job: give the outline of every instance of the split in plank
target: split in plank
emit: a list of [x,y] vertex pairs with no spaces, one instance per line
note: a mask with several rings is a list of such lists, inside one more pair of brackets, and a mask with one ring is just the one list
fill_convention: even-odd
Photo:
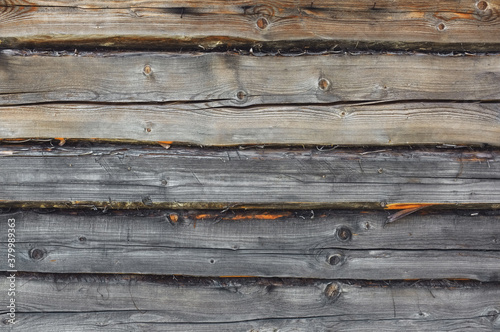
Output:
[[186,103],[176,104],[135,104],[131,105],[111,104],[82,104],[75,103],[10,106],[0,106],[0,138],[9,139],[37,137],[42,138],[90,139],[113,140],[160,141],[217,146],[260,144],[276,144],[353,145],[375,145],[379,146],[429,144],[484,144],[500,146],[500,104],[496,103],[411,102],[350,105],[297,105],[238,107],[211,107],[207,105]]
[[496,208],[500,202],[500,155],[498,150],[482,151],[429,149],[425,150],[400,149],[376,151],[357,150],[279,149],[208,149],[173,147],[167,150],[159,146],[97,145],[86,147],[65,146],[59,147],[48,145],[1,147],[0,196],[2,205],[61,207],[82,207],[135,208],[139,207],[184,208],[208,208],[213,209],[263,207],[278,209],[291,206],[295,209],[324,207],[382,207],[396,203],[426,203],[465,208],[469,204]]
[[500,55],[458,56],[368,54],[360,55],[325,55],[288,57],[282,56],[245,56],[229,53],[189,54],[161,53],[90,53],[85,55],[63,54],[59,56],[38,54],[27,55],[17,51],[5,50],[0,53],[0,105],[13,105],[58,102],[126,103],[202,103],[206,106],[213,107],[225,106],[242,107],[253,105],[302,104],[311,103],[322,104],[347,102],[386,101],[491,101],[500,100]]
[[[123,273],[213,276],[249,275],[263,277],[278,277],[362,279],[384,280],[393,279],[431,279],[454,278],[499,281],[500,257],[498,216],[467,217],[450,214],[427,216],[415,216],[383,228],[386,213],[346,214],[331,212],[329,217],[321,215],[319,211],[316,219],[303,220],[299,217],[282,220],[221,220],[200,220],[198,215],[184,217],[174,214],[145,217],[77,216],[53,214],[42,215],[18,213],[0,216],[4,219],[16,219],[16,267],[18,271],[53,273]],[[476,247],[474,239],[480,237],[485,244]],[[7,237],[0,242],[0,247],[7,249]],[[0,263],[0,269],[5,271],[9,269],[5,263]]]
[[[498,284],[444,281],[422,282],[343,282],[335,281],[256,279],[202,279],[194,278],[150,277],[123,275],[107,276],[85,275],[45,275],[29,274],[17,276],[16,304],[19,312],[18,326],[37,326],[40,322],[34,319],[39,317],[53,326],[65,318],[64,326],[81,331],[94,330],[104,326],[113,327],[122,322],[132,331],[152,327],[154,331],[178,329],[185,330],[179,324],[197,324],[195,331],[209,331],[219,327],[227,331],[230,327],[259,328],[298,328],[304,330],[328,331],[338,326],[340,330],[352,330],[351,326],[380,326],[389,331],[433,329],[443,326],[445,331],[467,330],[477,326],[479,331],[500,327],[498,300],[500,292]],[[0,278],[0,286],[8,290],[8,279]],[[7,292],[1,292],[0,298],[3,304],[8,301]],[[203,329],[204,324],[210,325]]]
[[197,48],[202,49],[251,47],[280,49],[295,48],[333,48],[337,47],[391,49],[415,49],[472,50],[497,51],[500,43],[497,37],[500,33],[499,14],[500,4],[498,0],[457,2],[450,0],[436,2],[432,0],[397,1],[379,0],[331,1],[325,0],[313,1],[270,0],[257,4],[252,1],[243,0],[227,2],[222,0],[202,1],[106,1],[88,0],[76,2],[72,0],[8,0],[0,4],[0,18],[2,22],[1,47],[83,47],[182,48]]

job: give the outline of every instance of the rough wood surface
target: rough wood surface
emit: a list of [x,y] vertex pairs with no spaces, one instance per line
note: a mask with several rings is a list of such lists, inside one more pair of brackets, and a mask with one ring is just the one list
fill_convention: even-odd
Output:
[[430,331],[449,332],[486,332],[495,331],[500,324],[493,311],[489,314],[468,318],[455,317],[444,320],[436,319],[403,319],[393,318],[381,320],[351,320],[347,319],[341,320],[337,317],[286,318],[276,319],[266,319],[237,322],[185,323],[168,322],[161,313],[148,312],[144,314],[128,312],[56,313],[24,313],[13,329],[42,332],[91,332],[104,328],[108,331],[139,332],[147,331],[156,332],[172,331],[185,332],[206,332],[217,331],[232,332],[236,331],[259,332],[291,331],[298,332],[328,332],[332,331],[345,332],[357,331],[412,332]]
[[[500,289],[497,284],[463,285],[459,282],[440,282],[422,283],[416,282],[351,284],[346,282],[330,281],[302,281],[246,279],[192,279],[180,278],[176,281],[173,277],[155,278],[132,276],[97,276],[93,275],[73,276],[47,275],[19,275],[16,280],[17,286],[16,302],[19,313],[19,326],[36,326],[46,320],[55,330],[75,327],[77,331],[109,327],[116,331],[142,330],[150,326],[155,330],[181,329],[180,324],[197,324],[200,331],[244,326],[246,330],[265,328],[268,332],[275,328],[328,331],[336,327],[346,331],[352,326],[369,328],[375,326],[387,327],[389,331],[436,329],[443,326],[445,331],[470,330],[476,326],[480,330],[497,329],[500,323],[498,301]],[[0,288],[8,288],[8,279],[0,278]],[[7,292],[0,292],[0,302],[5,303]],[[64,317],[66,322],[57,327]]]
[[[7,219],[16,219],[16,267],[18,271],[64,273],[121,273],[164,274],[204,276],[220,276],[247,275],[265,277],[279,277],[363,279],[425,279],[462,278],[489,281],[499,281],[500,257],[499,244],[500,234],[499,216],[463,216],[452,214],[420,216],[416,215],[383,227],[388,215],[382,212],[361,213],[309,212],[293,217],[284,217],[274,214],[229,213],[225,221],[222,214],[211,213],[179,215],[173,212],[159,212],[151,217],[109,216],[82,216],[50,214],[19,213],[2,215],[1,233],[7,234]],[[0,242],[6,253],[7,241],[6,235]],[[0,270],[7,271],[6,261],[1,261]]]
[[405,101],[412,100],[431,101],[435,100],[484,101],[500,100],[500,55],[478,56],[397,55],[383,54],[295,56],[245,56],[227,53],[193,54],[158,53],[120,53],[75,55],[65,53],[60,56],[37,54],[29,56],[15,51],[5,50],[0,53],[0,105],[10,105],[55,102],[96,102],[119,103],[153,102],[157,103],[174,102],[202,102],[209,106],[226,106],[239,107],[261,104],[320,103],[382,101]]
[[5,0],[0,2],[0,18],[2,22],[1,47],[30,47],[43,46],[70,47],[74,46],[95,47],[144,47],[165,48],[196,47],[202,49],[211,49],[219,47],[270,47],[274,48],[327,47],[373,48],[414,49],[498,50],[500,29],[499,18],[500,1],[496,0],[480,1],[464,1],[402,0],[310,1],[272,0],[259,3],[243,0],[229,2],[220,0],[206,1],[109,1],[87,0],[83,1]]
[[280,208],[291,206],[298,208],[355,206],[378,207],[399,203],[423,203],[451,205],[458,207],[462,204],[484,204],[495,209],[500,202],[500,156],[498,151],[471,151],[467,149],[443,150],[371,150],[269,149],[204,149],[176,147],[167,150],[159,146],[96,145],[86,147],[46,146],[1,146],[0,197],[2,205],[16,204],[26,206],[85,207],[98,206],[112,208],[163,207],[188,208],[242,208],[254,206]]
[[243,108],[230,107],[220,108],[199,104],[156,105],[152,104],[119,105],[99,104],[79,104],[75,103],[10,106],[0,107],[0,138],[65,138],[86,139],[95,138],[107,140],[121,139],[143,141],[170,141],[194,144],[222,146],[245,144],[306,144],[327,145],[332,144],[359,145],[454,144],[485,144],[500,146],[500,103],[464,103],[436,102],[416,103],[407,102],[360,105],[332,105],[258,106]]

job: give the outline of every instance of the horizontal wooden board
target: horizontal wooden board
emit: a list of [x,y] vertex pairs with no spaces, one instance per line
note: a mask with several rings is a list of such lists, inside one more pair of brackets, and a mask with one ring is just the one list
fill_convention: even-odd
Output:
[[[246,279],[191,279],[181,278],[176,281],[172,277],[156,278],[129,276],[61,276],[49,275],[19,275],[16,279],[16,302],[18,313],[18,326],[37,326],[46,321],[58,331],[63,330],[89,331],[105,327],[119,332],[126,326],[128,331],[143,330],[151,326],[154,330],[182,330],[181,323],[188,327],[196,324],[194,331],[210,331],[220,327],[225,331],[233,327],[244,327],[246,331],[253,329],[272,331],[276,328],[306,330],[329,331],[337,327],[341,330],[348,330],[351,326],[368,327],[387,327],[389,331],[435,329],[443,326],[445,331],[470,330],[476,326],[480,330],[499,328],[498,301],[500,289],[496,284],[462,286],[459,282],[409,283],[364,283],[364,288],[359,284],[334,281],[302,281]],[[0,286],[5,290],[9,286],[7,278],[0,278]],[[7,303],[7,292],[0,292],[0,302]]]
[[160,146],[97,145],[86,147],[64,146],[1,146],[0,197],[2,205],[16,204],[26,206],[81,207],[106,206],[110,208],[167,207],[184,208],[242,208],[255,206],[278,208],[289,206],[294,208],[327,207],[382,207],[397,203],[422,203],[451,205],[477,204],[495,208],[500,202],[500,155],[498,151],[475,151],[455,149],[450,151],[401,149],[397,150],[372,150],[270,149],[205,149],[173,147],[168,150]]
[[[51,214],[19,213],[2,215],[0,247],[7,253],[8,228],[7,220],[15,219],[16,257],[17,271],[64,273],[121,273],[166,274],[205,276],[221,276],[246,275],[268,277],[281,277],[363,279],[426,279],[461,278],[500,282],[500,227],[499,216],[462,216],[450,213],[439,215],[413,215],[384,227],[388,214],[381,212],[353,213],[310,211],[287,217],[269,213],[258,214],[246,213],[229,214],[224,221],[224,214],[209,212],[203,214],[193,213],[179,215],[175,212],[157,212],[150,216],[128,216],[124,210],[122,216],[96,215],[92,216]],[[7,260],[0,262],[0,270],[8,271]]]
[[173,48],[187,47],[205,49],[243,47],[285,48],[302,47],[311,48],[328,47],[416,49],[498,50],[500,29],[499,18],[500,4],[498,0],[457,2],[450,0],[436,2],[431,0],[333,1],[329,0],[311,1],[272,0],[261,3],[245,0],[227,2],[222,0],[202,1],[109,1],[87,0],[83,1],[65,0],[7,0],[0,3],[0,19],[3,23],[0,46],[9,47],[136,47]]
[[432,100],[489,101],[500,99],[500,55],[478,56],[399,55],[389,54],[290,56],[248,56],[226,53],[192,54],[162,53],[91,53],[79,56],[72,53],[65,53],[60,56],[37,54],[31,55],[15,51],[5,50],[0,53],[0,105],[13,105],[54,102],[159,103],[199,102],[211,107],[225,106],[238,107],[261,104],[298,104],[314,103],[327,104],[344,102]]
[[44,138],[89,139],[94,138],[106,140],[170,141],[194,144],[223,146],[243,144],[258,144],[377,145],[382,146],[414,144],[485,144],[500,146],[500,103],[465,103],[433,102],[417,103],[401,103],[354,105],[332,105],[258,106],[243,108],[229,107],[221,108],[198,104],[145,104],[123,105],[66,103],[0,107],[0,138]]
[[149,331],[153,332],[174,331],[183,332],[187,331],[194,332],[228,331],[270,332],[283,331],[308,332],[312,331],[323,332],[336,331],[340,332],[361,331],[408,332],[430,331],[451,332],[485,332],[494,331],[498,323],[494,314],[468,318],[456,317],[444,320],[399,319],[395,318],[380,320],[351,320],[347,319],[341,320],[337,317],[290,318],[254,320],[238,322],[182,323],[173,323],[166,320],[162,313],[106,312],[78,313],[59,313],[24,313],[16,324],[14,328],[20,330],[43,332],[91,332],[104,327],[109,331],[119,331],[136,332]]
[[[87,250],[125,246],[136,248],[153,248],[157,247],[240,250],[277,250],[303,252],[319,249],[335,248],[348,250],[357,249],[387,249],[402,250],[406,249],[465,250],[500,250],[500,213],[495,211],[445,211],[433,212],[424,210],[411,214],[391,223],[387,223],[389,217],[398,212],[388,211],[301,210],[295,211],[263,211],[259,210],[222,212],[216,211],[141,210],[137,212],[126,210],[96,211],[80,210],[70,210],[62,212],[52,212],[46,210],[24,211],[0,214],[4,221],[10,218],[16,219],[16,232],[19,242],[41,246],[50,245],[62,247],[73,247]],[[7,224],[2,222],[0,226],[7,234]],[[1,238],[0,242],[5,243],[7,239]]]

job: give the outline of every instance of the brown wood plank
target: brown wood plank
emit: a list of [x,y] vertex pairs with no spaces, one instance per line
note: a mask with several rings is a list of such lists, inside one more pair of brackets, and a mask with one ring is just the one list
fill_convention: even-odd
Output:
[[7,47],[59,46],[66,47],[78,46],[175,48],[182,47],[198,47],[202,49],[211,49],[219,47],[271,47],[276,49],[289,47],[329,47],[373,48],[416,49],[498,50],[500,30],[499,17],[500,2],[496,0],[482,1],[464,1],[400,0],[312,1],[272,0],[257,4],[252,1],[242,0],[229,2],[220,0],[204,1],[105,1],[90,0],[80,1],[9,0],[0,2],[0,19],[3,23],[0,46]]
[[[489,281],[499,281],[500,253],[498,246],[500,235],[499,216],[463,216],[451,213],[432,215],[415,215],[386,226],[387,214],[382,212],[358,213],[308,211],[299,213],[294,217],[272,213],[230,213],[226,216],[212,212],[179,214],[175,212],[152,212],[150,217],[128,216],[126,211],[114,212],[116,216],[98,215],[88,216],[84,210],[80,215],[17,213],[0,216],[6,221],[1,224],[3,237],[0,241],[0,247],[7,252],[7,220],[15,219],[16,239],[16,269],[20,271],[52,273],[121,273],[166,274],[205,276],[247,275],[267,277],[335,278],[362,279],[423,279],[462,278]],[[0,262],[0,270],[8,271],[7,260]]]
[[337,207],[379,207],[399,203],[425,203],[466,207],[470,204],[496,208],[500,202],[500,156],[497,151],[475,151],[461,150],[443,151],[439,149],[426,151],[408,149],[375,151],[357,150],[341,150],[321,151],[317,149],[203,149],[176,147],[167,150],[159,146],[96,145],[87,147],[73,147],[69,145],[59,147],[49,145],[37,147],[3,146],[1,151],[0,196],[3,205],[15,204],[25,206],[84,207],[98,206],[111,208],[168,207],[224,208],[229,207],[242,208],[256,206],[276,208],[291,207],[296,208]]
[[[35,324],[33,318],[44,314],[44,320],[54,317],[52,324],[62,321],[60,316],[89,318],[83,321],[67,319],[63,326],[87,330],[114,326],[123,320],[135,330],[152,325],[166,329],[171,325],[175,328],[179,324],[208,324],[234,326],[279,328],[281,324],[297,324],[302,331],[306,322],[318,327],[319,331],[328,330],[337,326],[345,330],[352,326],[366,326],[370,322],[374,322],[375,326],[393,326],[389,329],[421,330],[425,327],[447,326],[447,330],[466,330],[476,326],[483,330],[499,327],[498,302],[500,291],[498,284],[485,284],[438,281],[430,283],[411,282],[401,283],[359,283],[331,281],[305,281],[246,279],[192,279],[180,278],[176,281],[171,277],[107,276],[83,275],[79,276],[49,275],[19,275],[16,279],[16,299],[19,326]],[[0,285],[3,289],[8,288],[8,280],[2,277]],[[4,304],[7,299],[7,292],[0,292],[0,299]]]
[[28,55],[22,52],[5,50],[0,53],[0,105],[13,105],[55,102],[158,103],[201,102],[213,107],[222,106],[240,107],[262,104],[297,104],[316,103],[323,104],[344,102],[433,100],[482,101],[500,100],[500,55],[478,56],[396,55],[384,54],[304,56],[289,57],[279,56],[244,56],[227,53],[193,54],[158,53],[91,53],[79,56],[72,53],[64,53],[59,56],[39,54]]
[[0,107],[0,138],[50,138],[83,139],[155,141],[170,141],[194,144],[222,146],[248,144],[376,145],[437,144],[487,144],[500,147],[500,103],[432,103],[407,103],[363,105],[259,106],[239,109],[235,107],[215,108],[201,104],[156,105],[152,104],[119,105],[97,104],[49,104]]

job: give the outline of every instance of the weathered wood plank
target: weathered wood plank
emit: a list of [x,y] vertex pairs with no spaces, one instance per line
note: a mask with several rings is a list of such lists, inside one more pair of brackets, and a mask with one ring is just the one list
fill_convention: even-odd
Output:
[[[192,211],[148,210],[135,213],[131,211],[110,211],[106,214],[89,214],[88,210],[59,213],[38,213],[23,211],[0,215],[4,221],[10,218],[16,219],[16,231],[18,242],[36,244],[43,247],[47,245],[78,248],[87,250],[128,246],[132,248],[188,248],[244,250],[275,250],[302,252],[331,248],[346,249],[426,249],[445,250],[449,249],[468,250],[500,250],[500,215],[494,211],[470,211],[429,213],[417,212],[391,224],[386,224],[389,212],[369,211],[306,210],[302,211],[234,211],[223,213],[211,211]],[[0,223],[0,227],[7,233],[5,223]],[[2,237],[1,242],[5,244],[6,239]]]
[[148,104],[122,105],[94,104],[49,104],[0,107],[0,138],[51,138],[58,137],[82,139],[98,138],[107,140],[119,139],[143,141],[170,141],[194,144],[223,146],[242,144],[306,144],[327,145],[331,144],[356,145],[453,144],[487,144],[500,147],[500,103],[427,103],[398,103],[365,105],[259,106],[239,109],[234,107],[215,108],[200,104],[168,104],[164,105]]
[[174,48],[185,47],[198,47],[203,49],[243,47],[290,48],[298,45],[308,47],[337,47],[366,48],[421,49],[498,50],[500,29],[499,18],[500,4],[499,0],[458,2],[451,0],[435,2],[431,0],[397,1],[384,0],[375,2],[370,0],[343,1],[311,1],[272,0],[257,4],[248,0],[234,1],[105,1],[89,0],[81,1],[7,0],[0,3],[0,18],[2,22],[1,47],[71,46],[134,47]]
[[136,332],[149,331],[153,332],[176,331],[183,332],[187,331],[194,332],[224,331],[231,332],[237,331],[262,332],[290,331],[301,332],[323,332],[336,331],[340,332],[361,331],[408,332],[429,331],[452,332],[479,332],[494,331],[498,323],[494,314],[468,318],[451,318],[444,320],[397,319],[375,320],[341,320],[335,317],[291,318],[259,320],[253,320],[241,322],[181,323],[173,323],[165,320],[162,313],[148,312],[144,314],[131,312],[111,312],[76,313],[23,313],[13,329],[42,332],[91,332],[105,327],[107,331],[119,331]]
[[5,50],[0,53],[0,104],[7,105],[54,102],[106,102],[119,103],[142,102],[204,102],[208,106],[227,106],[240,107],[259,104],[298,103],[327,103],[352,101],[445,100],[476,101],[500,99],[500,55],[459,57],[428,55],[334,55],[289,57],[277,56],[244,56],[227,53],[194,54],[142,53],[90,54],[79,56],[73,54],[26,56],[18,52]]
[[[316,220],[303,220],[299,217],[282,221],[270,220],[244,220],[249,214],[241,214],[227,220],[218,219],[200,220],[200,215],[182,216],[172,213],[155,217],[42,215],[17,213],[3,216],[2,234],[7,234],[7,219],[16,219],[16,269],[20,271],[63,273],[129,273],[210,276],[247,275],[266,277],[281,277],[363,279],[422,279],[463,278],[487,281],[500,281],[499,216],[467,217],[454,215],[408,216],[409,223],[402,221],[383,227],[385,213],[351,215],[333,212],[330,217],[319,214]],[[0,247],[7,251],[7,235],[0,240]],[[477,248],[474,239],[480,237],[486,244]],[[0,262],[0,270],[8,271],[7,260]],[[447,243],[462,250],[443,250],[450,247]]]
[[[442,326],[451,331],[469,329],[476,326],[483,330],[499,328],[498,303],[500,289],[497,284],[469,285],[464,287],[459,282],[363,284],[351,284],[334,281],[303,281],[244,279],[192,279],[152,278],[132,276],[59,276],[49,275],[18,276],[16,280],[16,300],[19,326],[38,325],[34,318],[41,317],[42,321],[55,317],[53,324],[65,317],[81,318],[85,321],[67,319],[63,327],[83,323],[79,329],[88,330],[106,326],[120,330],[119,322],[126,322],[132,330],[151,325],[166,329],[184,324],[207,324],[206,328],[198,327],[200,331],[217,327],[244,326],[250,328],[266,327],[270,329],[297,323],[299,329],[317,326],[319,331],[330,330],[335,327],[345,330],[352,326],[368,326],[371,321],[377,326],[388,326],[390,331],[398,329],[420,330]],[[7,278],[1,278],[0,285],[4,289],[9,286]],[[0,292],[0,299],[3,304],[7,299],[7,292]]]
[[47,144],[45,148],[2,147],[0,175],[0,200],[3,205],[15,204],[25,206],[82,207],[105,206],[109,208],[168,207],[224,208],[229,207],[241,208],[254,206],[280,208],[291,206],[298,208],[356,206],[379,207],[399,203],[462,204],[482,204],[495,208],[500,202],[500,155],[498,151],[429,151],[405,149],[376,151],[356,150],[343,150],[320,151],[316,149],[203,149],[176,147],[167,150],[161,147],[97,145],[85,148],[67,146],[57,147]]

